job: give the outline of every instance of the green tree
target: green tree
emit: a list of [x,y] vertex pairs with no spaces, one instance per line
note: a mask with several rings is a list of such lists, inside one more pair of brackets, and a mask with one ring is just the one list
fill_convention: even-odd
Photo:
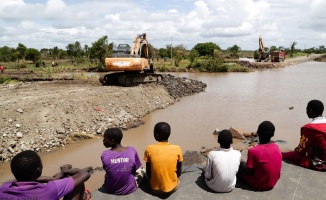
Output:
[[173,48],[173,53],[174,51],[177,56],[182,56],[180,57],[185,58],[187,54],[187,51],[184,45],[182,44],[180,44],[178,45]]
[[208,43],[200,43],[196,44],[193,48],[194,49],[198,52],[200,56],[209,56],[213,57],[214,53],[214,49],[222,50],[221,49],[217,44],[210,42],[206,42]]
[[17,55],[18,54],[14,55],[15,51],[16,50],[7,46],[2,46],[4,47],[0,48],[0,62],[11,62],[11,61],[13,62],[17,60]]
[[52,54],[53,59],[55,59],[59,58],[59,49],[56,45],[53,49]]
[[169,55],[166,48],[160,48],[158,51],[158,56],[162,58],[168,57]]
[[84,51],[83,51],[86,57],[89,58],[89,46],[85,44],[84,47]]
[[66,46],[67,52],[67,53],[69,57],[74,59],[82,56],[82,50],[81,45],[79,41],[77,41],[73,44],[69,44]]
[[273,51],[277,51],[279,49],[275,46],[271,46],[270,49],[271,53]]
[[196,51],[198,50],[192,49],[188,55],[188,58],[190,62],[190,64],[192,64],[197,61],[198,57],[199,57],[199,53]]
[[324,45],[320,45],[318,51],[319,49],[319,53],[326,53],[326,49]]
[[61,49],[59,49],[58,58],[60,59],[64,59],[68,57],[67,52],[65,50]]
[[182,60],[182,56],[178,55],[177,54],[174,58],[176,68],[177,66],[178,68],[181,60]]
[[43,47],[40,51],[42,59],[49,59],[51,51],[51,49],[44,48]]
[[285,51],[285,50],[284,46],[279,46],[278,49],[280,51]]
[[297,42],[295,41],[293,41],[290,48],[291,49],[290,54],[291,57],[293,57],[293,55],[295,52],[295,47],[297,44]]
[[213,53],[214,57],[214,58],[223,59],[223,54],[222,50],[216,49],[214,49],[214,55]]
[[41,53],[36,49],[32,48],[28,48],[25,52],[25,60],[28,60],[33,62],[34,63],[38,62],[41,58]]
[[156,56],[156,50],[152,44],[148,43],[148,47],[147,45],[148,49],[148,57],[151,58],[155,58]]
[[105,35],[98,40],[92,43],[91,51],[90,56],[91,58],[95,58],[99,60],[104,67],[105,64],[105,58],[110,56],[112,53],[113,47],[113,43],[108,44],[108,36]]
[[231,57],[239,58],[239,55],[238,54],[241,49],[238,45],[233,45],[233,46],[228,48],[229,53],[230,51]]
[[19,43],[17,48],[16,49],[17,53],[18,51],[18,57],[17,55],[18,61],[19,63],[19,60],[24,58],[25,52],[27,49],[25,45],[21,43]]

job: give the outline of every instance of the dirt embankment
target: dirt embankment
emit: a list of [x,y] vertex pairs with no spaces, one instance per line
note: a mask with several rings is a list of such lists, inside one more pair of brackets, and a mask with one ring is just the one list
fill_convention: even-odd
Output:
[[51,151],[54,147],[64,146],[79,137],[84,138],[92,138],[103,133],[109,127],[119,127],[123,129],[134,127],[142,123],[139,119],[149,113],[157,109],[161,109],[175,103],[181,97],[204,91],[207,85],[199,81],[176,77],[167,74],[160,84],[146,84],[133,87],[101,86],[97,79],[70,80],[66,81],[34,82],[28,82],[11,85],[0,85],[0,117],[1,121],[0,126],[0,135],[1,139],[0,150],[0,161],[9,161],[16,154],[24,150],[31,149],[37,151]]
[[294,65],[306,62],[313,61],[321,61],[325,62],[326,60],[325,56],[324,55],[316,54],[310,54],[312,55],[298,57],[287,59],[283,62],[254,62],[244,61],[240,61],[239,64],[245,67],[252,69],[265,69],[278,68],[282,68],[287,66]]

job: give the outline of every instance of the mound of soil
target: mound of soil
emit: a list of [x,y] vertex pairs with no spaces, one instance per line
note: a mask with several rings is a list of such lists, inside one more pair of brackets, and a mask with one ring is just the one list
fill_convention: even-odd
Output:
[[170,75],[166,75],[164,80],[160,84],[153,83],[140,85],[133,87],[105,86],[101,86],[97,79],[62,80],[33,82],[22,82],[12,85],[0,85],[0,116],[1,120],[0,127],[1,142],[0,147],[0,161],[9,161],[16,154],[24,150],[30,149],[36,151],[51,151],[53,148],[65,145],[79,139],[85,139],[99,137],[108,127],[117,127],[124,129],[135,127],[141,124],[140,118],[157,109],[162,109],[176,102],[181,97],[204,91],[207,85],[199,81],[176,77]]
[[326,62],[326,55],[323,55],[323,56],[316,58],[315,61],[322,62]]

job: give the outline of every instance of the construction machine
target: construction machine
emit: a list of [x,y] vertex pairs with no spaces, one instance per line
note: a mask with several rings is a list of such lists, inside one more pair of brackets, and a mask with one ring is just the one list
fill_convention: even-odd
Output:
[[117,48],[113,52],[111,58],[105,58],[105,68],[107,72],[113,72],[102,76],[100,76],[99,80],[102,85],[113,85],[132,86],[140,84],[140,83],[157,82],[161,81],[163,79],[163,75],[154,73],[154,69],[153,60],[149,58],[148,46],[148,42],[146,38],[146,32],[135,37],[132,48],[127,44],[119,44]]
[[262,62],[262,61],[266,62],[270,61],[275,62],[280,62],[285,60],[285,52],[281,51],[277,51],[265,52],[265,50],[264,43],[263,43],[261,35],[259,37],[259,56],[257,60],[258,62]]
[[269,59],[269,53],[264,51],[266,50],[265,49],[263,41],[261,35],[259,37],[259,53],[260,53],[257,61],[259,62],[264,61],[268,61]]
[[282,51],[273,51],[270,53],[271,57],[271,61],[274,62],[284,62],[286,53]]

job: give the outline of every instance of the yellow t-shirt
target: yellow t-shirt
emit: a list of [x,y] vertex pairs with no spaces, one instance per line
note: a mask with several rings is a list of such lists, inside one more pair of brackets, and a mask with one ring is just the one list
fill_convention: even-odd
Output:
[[173,145],[167,142],[159,142],[156,144],[150,145],[146,147],[144,155],[144,160],[150,163],[151,167],[151,171],[150,184],[153,190],[157,190],[165,192],[169,192],[173,190],[178,184],[178,178],[176,173],[177,169],[177,162],[182,162],[183,160],[182,151],[180,147],[176,145]]

